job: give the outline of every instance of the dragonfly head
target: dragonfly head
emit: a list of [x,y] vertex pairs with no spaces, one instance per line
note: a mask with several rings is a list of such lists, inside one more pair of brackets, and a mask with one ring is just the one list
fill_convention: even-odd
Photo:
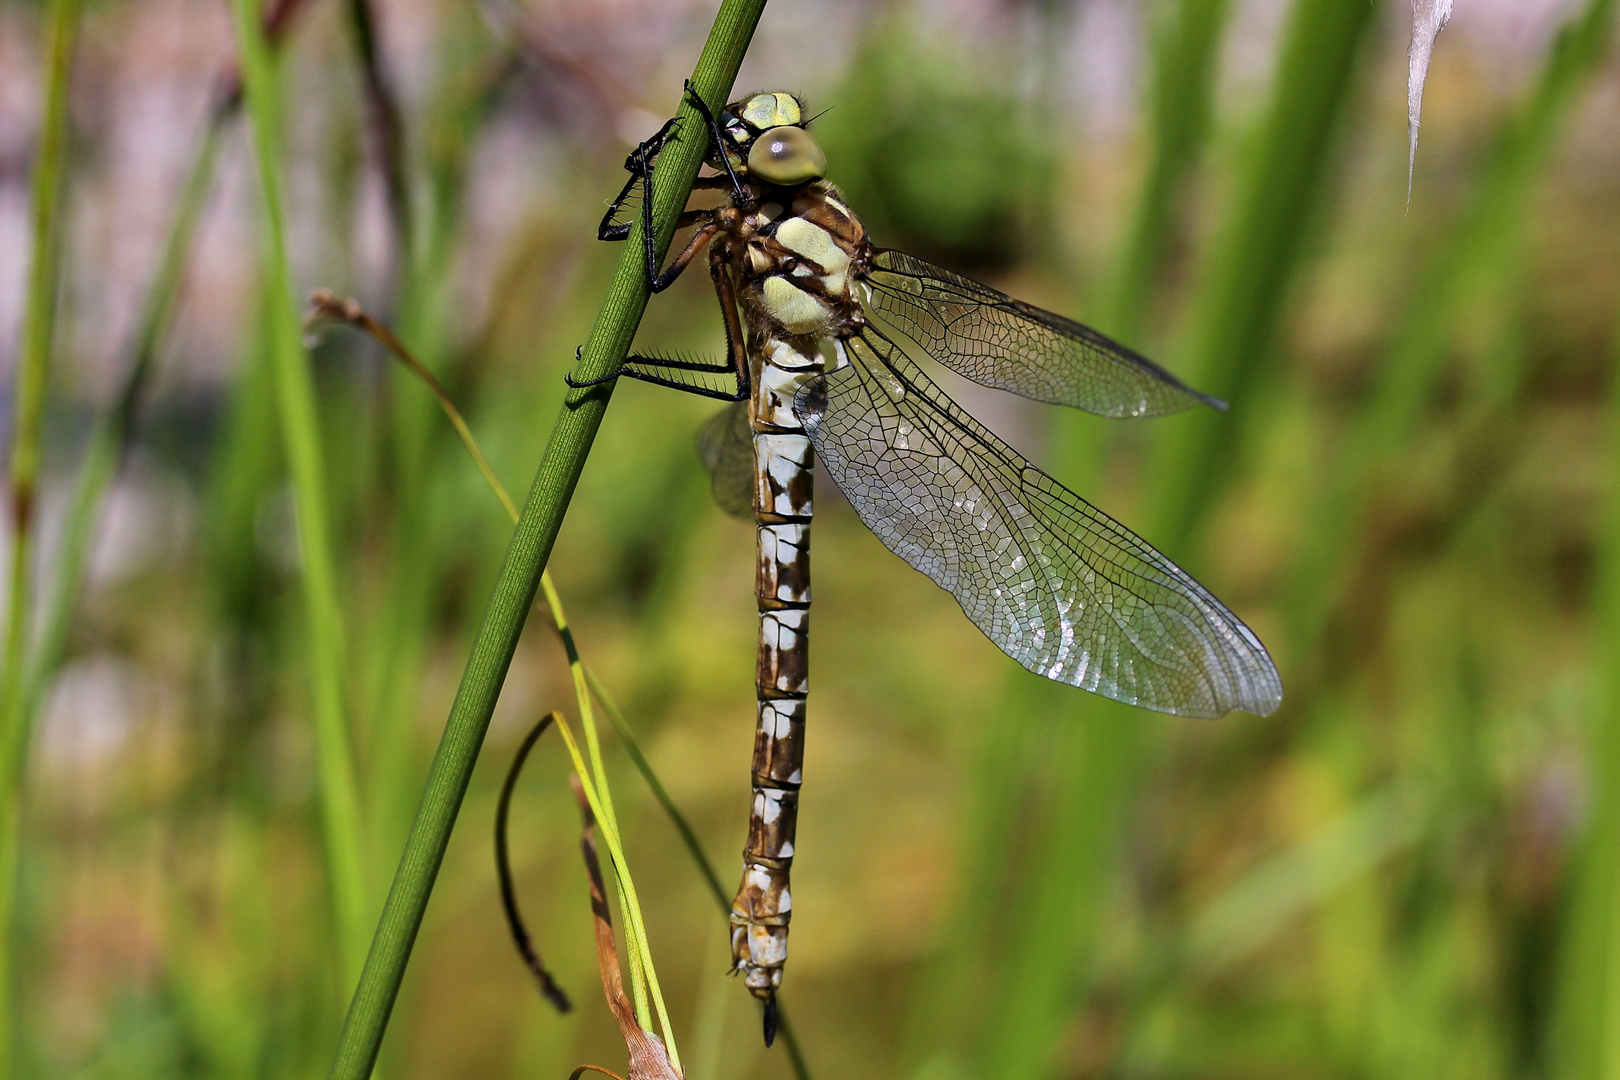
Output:
[[[802,102],[792,94],[781,92],[766,92],[755,94],[727,106],[719,118],[725,143],[721,150],[736,174],[754,176],[770,185],[793,187],[823,178],[827,164],[825,154],[805,128],[806,122]],[[711,147],[710,164],[723,170],[725,163]]]

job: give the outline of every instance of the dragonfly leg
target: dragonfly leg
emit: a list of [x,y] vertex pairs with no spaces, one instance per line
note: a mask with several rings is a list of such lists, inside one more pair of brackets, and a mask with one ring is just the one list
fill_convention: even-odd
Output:
[[631,155],[639,158],[638,172],[633,172],[599,229],[599,239],[617,240],[629,235],[629,224],[615,224],[610,221],[639,176],[643,189],[641,213],[645,263],[652,293],[659,293],[668,288],[680,275],[696,254],[718,229],[711,211],[700,209],[685,209],[677,220],[677,229],[698,225],[699,229],[669,267],[661,271],[658,264],[652,220],[652,168],[646,156],[646,143]]
[[732,373],[736,370],[731,362],[695,361],[652,356],[630,355],[617,371],[595,379],[577,380],[570,375],[565,376],[565,382],[571,388],[586,388],[606,383],[621,377],[626,377],[693,394],[725,401],[744,401],[751,395],[748,380],[739,377],[737,391],[727,391],[679,379],[674,376],[657,374],[661,371],[685,371],[703,373]]
[[701,114],[708,129],[712,148],[721,160],[728,178],[734,201],[739,205],[745,205],[750,201],[734,170],[730,157],[726,152],[726,145],[722,130],[716,117],[703,98],[695,91],[689,79],[684,83],[684,92],[697,110]]
[[[627,239],[631,231],[631,223],[616,221],[637,183],[649,179],[650,169],[647,165],[661,150],[677,119],[672,117],[659,131],[632,150],[625,161],[624,168],[629,173],[620,191],[610,203],[598,228],[598,237],[600,241],[615,242]],[[720,176],[706,176],[695,179],[693,189],[704,190],[733,187],[732,181]],[[697,223],[703,211],[684,211],[678,227],[684,228]]]
[[710,272],[720,306],[725,329],[728,360],[736,372],[739,390],[748,391],[751,372],[734,284],[729,268],[727,253],[720,244],[710,247]]
[[[750,392],[745,388],[730,392],[635,368],[627,365],[614,374],[601,379],[578,382],[568,379],[568,385],[575,388],[592,386],[620,377],[627,377],[659,386],[713,399],[729,402],[747,400]],[[648,358],[630,357],[631,363],[645,363]]]
[[[750,372],[735,292],[725,253],[718,248],[710,248],[710,271],[720,305],[727,338],[727,358],[723,361],[696,361],[637,355],[630,355],[616,372],[591,380],[576,380],[569,374],[564,380],[570,388],[583,388],[602,384],[623,376],[690,393],[726,401],[741,401],[749,398],[752,391]],[[729,372],[736,376],[736,391],[729,392],[658,374],[660,370],[711,373]],[[693,237],[676,261],[681,268],[689,264],[717,227],[711,221]],[[576,352],[576,361],[582,353],[582,345]]]
[[682,215],[682,223],[689,216],[702,223],[683,249],[667,269],[658,273],[656,262],[652,257],[651,240],[648,241],[650,288],[654,294],[661,293],[675,281],[718,230],[719,226],[714,220],[711,212],[703,210],[688,211]]
[[660,152],[669,134],[678,122],[678,118],[672,117],[652,136],[638,145],[626,158],[624,168],[629,174],[621,190],[609,205],[607,212],[599,225],[598,238],[604,241],[618,241],[627,238],[631,230],[630,223],[619,223],[614,220],[622,209],[637,181],[646,178],[649,169],[647,163]]
[[638,178],[633,172],[626,180],[619,194],[612,200],[598,228],[598,238],[602,241],[622,241],[628,237],[632,227],[629,223],[621,223],[614,220],[622,208]]

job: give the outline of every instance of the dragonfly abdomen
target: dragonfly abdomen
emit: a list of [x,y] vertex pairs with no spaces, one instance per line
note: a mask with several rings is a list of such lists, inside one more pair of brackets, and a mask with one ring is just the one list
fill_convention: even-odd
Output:
[[791,407],[799,386],[822,371],[821,359],[808,340],[757,336],[753,342],[754,374],[750,413],[755,459],[754,505],[757,531],[756,601],[760,620],[756,672],[757,722],[752,771],[752,805],[743,879],[734,900],[731,921],[734,965],[753,994],[767,1001],[780,984],[792,907],[789,877],[793,856],[804,747],[805,703],[808,687],[809,540],[813,503],[813,448]]

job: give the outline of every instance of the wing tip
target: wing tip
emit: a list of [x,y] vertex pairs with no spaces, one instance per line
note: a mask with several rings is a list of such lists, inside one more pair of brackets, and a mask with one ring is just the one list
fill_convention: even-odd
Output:
[[1265,688],[1265,693],[1251,699],[1247,697],[1234,705],[1233,709],[1248,712],[1259,717],[1268,717],[1276,713],[1281,707],[1283,696],[1280,682]]

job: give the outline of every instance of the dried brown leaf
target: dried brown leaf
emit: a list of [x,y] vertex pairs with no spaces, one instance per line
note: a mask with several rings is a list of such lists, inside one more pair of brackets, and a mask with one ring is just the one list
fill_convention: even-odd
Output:
[[662,1041],[655,1035],[644,1030],[637,1021],[632,1004],[625,993],[604,883],[594,839],[595,821],[578,777],[571,777],[571,783],[584,820],[581,848],[589,879],[599,966],[607,1001],[618,1022],[629,1053],[628,1080],[683,1080],[682,1075],[671,1064]]

